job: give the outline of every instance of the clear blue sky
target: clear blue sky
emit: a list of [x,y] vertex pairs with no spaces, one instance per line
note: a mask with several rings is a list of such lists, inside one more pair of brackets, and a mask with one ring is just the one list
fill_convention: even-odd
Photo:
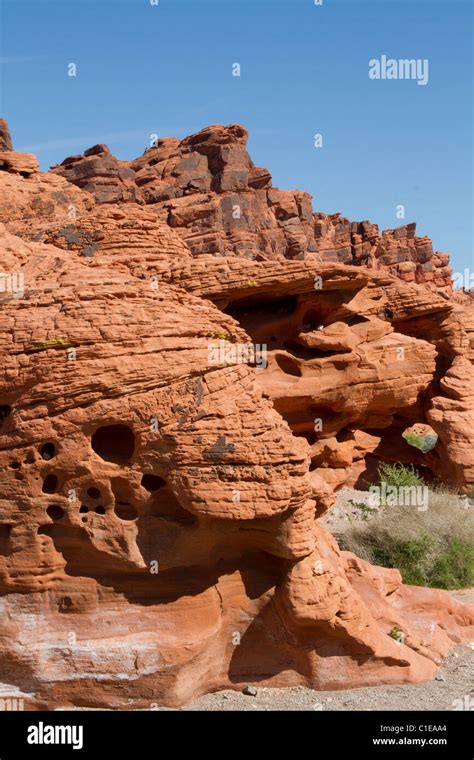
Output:
[[[328,0],[316,7],[313,0],[160,0],[156,7],[147,0],[2,0],[1,113],[9,120],[16,149],[35,151],[43,169],[98,142],[106,142],[118,157],[128,159],[141,155],[152,133],[182,137],[213,123],[243,123],[250,131],[249,151],[255,163],[271,169],[275,186],[311,191],[315,210],[341,212],[354,220],[369,219],[384,228],[397,226],[396,205],[405,205],[407,221],[417,221],[419,234],[431,235],[436,250],[450,252],[455,270],[474,266],[472,212],[473,200],[472,2],[465,0],[373,0],[369,2]],[[368,60],[381,57],[429,59],[429,83],[425,87],[413,81],[371,81],[368,76]],[[313,134],[323,133],[323,149],[313,147]],[[67,64],[77,64],[77,78],[67,77]],[[241,63],[241,78],[231,76],[234,62]]]

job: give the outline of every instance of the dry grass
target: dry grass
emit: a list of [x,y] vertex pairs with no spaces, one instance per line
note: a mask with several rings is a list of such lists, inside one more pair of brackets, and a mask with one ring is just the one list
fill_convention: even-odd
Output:
[[460,588],[474,585],[474,506],[463,506],[457,494],[442,487],[429,490],[428,510],[422,512],[411,506],[380,507],[369,519],[357,524],[351,523],[338,532],[337,538],[341,547],[372,563],[388,567],[397,567],[401,572],[405,582],[415,585],[424,585],[442,588]]

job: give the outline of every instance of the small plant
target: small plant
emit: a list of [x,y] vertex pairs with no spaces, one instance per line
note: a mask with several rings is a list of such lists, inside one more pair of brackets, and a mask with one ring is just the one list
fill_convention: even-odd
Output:
[[26,348],[26,353],[40,352],[49,348],[69,348],[72,344],[68,340],[61,337],[51,339],[35,344],[27,350]]
[[394,464],[384,463],[380,463],[378,467],[378,472],[380,483],[385,482],[388,486],[392,486],[398,488],[424,485],[424,481],[422,477],[415,472],[413,465],[406,466],[398,463]]
[[369,505],[364,502],[355,502],[352,500],[350,500],[351,505],[362,513],[362,520],[366,520],[373,514],[378,511],[374,508],[370,507]]
[[230,336],[226,332],[222,331],[213,331],[205,334],[205,337],[223,340],[230,340]]
[[389,636],[395,640],[400,643],[404,643],[406,635],[401,629],[396,626],[394,626],[391,630],[389,634]]

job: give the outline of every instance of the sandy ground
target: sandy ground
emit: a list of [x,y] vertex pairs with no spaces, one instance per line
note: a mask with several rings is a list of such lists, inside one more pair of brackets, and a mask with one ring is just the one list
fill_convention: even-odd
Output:
[[319,692],[303,687],[294,687],[283,689],[257,687],[257,696],[250,696],[234,691],[223,691],[201,697],[194,702],[180,709],[206,711],[212,710],[225,711],[280,710],[284,711],[299,710],[359,711],[410,710],[444,711],[469,707],[474,710],[474,679],[473,662],[474,650],[468,647],[460,647],[450,653],[439,670],[435,680],[424,684],[365,688],[348,690]]

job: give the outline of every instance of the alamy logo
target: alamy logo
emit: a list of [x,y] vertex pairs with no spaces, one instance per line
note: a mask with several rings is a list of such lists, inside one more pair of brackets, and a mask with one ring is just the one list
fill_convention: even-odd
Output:
[[466,267],[463,272],[458,272],[454,273],[452,277],[453,287],[457,289],[463,289],[467,291],[474,290],[474,272]]
[[0,700],[0,711],[24,711],[25,707],[24,700],[23,698],[13,697],[2,697]]
[[208,344],[208,360],[211,365],[219,365],[248,364],[255,365],[257,369],[265,369],[267,366],[267,344],[232,344],[220,339],[218,345],[212,344]]
[[24,295],[24,276],[23,272],[4,273],[0,272],[0,294],[6,293],[21,297]]
[[395,486],[387,484],[385,481],[381,481],[380,485],[371,485],[369,489],[370,495],[369,501],[371,506],[376,507],[384,507],[405,506],[416,507],[418,511],[423,512],[427,511],[429,506],[429,490],[427,486]]
[[72,745],[74,750],[83,748],[83,726],[44,725],[42,721],[35,725],[28,726],[28,730],[27,743],[34,745]]
[[369,60],[369,70],[368,75],[370,79],[385,80],[416,80],[418,85],[427,85],[429,80],[429,64],[428,59],[392,59],[383,54],[380,59],[373,59]]
[[454,699],[452,703],[453,710],[460,711],[474,711],[474,696],[471,694],[465,694],[462,698]]

